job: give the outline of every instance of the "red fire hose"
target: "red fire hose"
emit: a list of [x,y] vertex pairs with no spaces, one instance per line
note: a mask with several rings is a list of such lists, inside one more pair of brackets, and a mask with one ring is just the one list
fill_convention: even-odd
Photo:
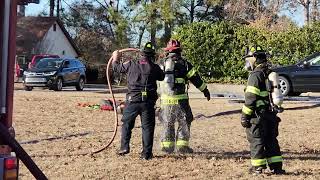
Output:
[[[111,57],[108,61],[106,73],[108,85],[109,90],[112,97],[114,113],[114,129],[113,134],[111,138],[104,147],[101,148],[90,153],[86,153],[70,154],[66,154],[66,156],[73,156],[86,155],[91,154],[91,155],[99,153],[105,150],[111,145],[115,138],[118,130],[118,123],[117,106],[115,102],[116,102],[112,89],[112,85],[110,77],[110,68],[112,64],[113,57]],[[141,50],[134,48],[127,48],[119,50],[120,54],[122,52],[134,51],[132,52],[138,52]],[[54,154],[50,156],[56,156]],[[61,156],[61,154],[58,155]]]
[[[108,62],[107,67],[106,73],[108,85],[109,90],[112,97],[114,113],[114,130],[113,134],[111,138],[105,146],[100,149],[93,152],[90,154],[95,154],[105,150],[106,149],[111,145],[115,138],[117,133],[118,127],[118,122],[117,107],[116,102],[112,89],[112,84],[110,78],[110,73],[109,73],[113,58],[112,55]],[[120,54],[122,52],[126,52],[131,51],[138,52],[141,50],[134,48],[125,48],[127,49],[123,49],[119,50]]]

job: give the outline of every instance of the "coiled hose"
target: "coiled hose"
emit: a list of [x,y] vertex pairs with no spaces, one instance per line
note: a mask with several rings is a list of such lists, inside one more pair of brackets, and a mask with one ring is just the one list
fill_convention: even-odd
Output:
[[[112,89],[112,85],[110,77],[110,73],[109,72],[111,68],[110,68],[112,64],[113,58],[113,56],[112,55],[108,62],[107,67],[106,73],[108,85],[109,91],[112,97],[114,113],[114,130],[113,134],[111,138],[107,143],[105,146],[100,149],[93,152],[90,154],[95,154],[101,152],[105,150],[111,145],[115,138],[118,130],[118,118],[116,102]],[[119,50],[120,53],[125,52],[133,51],[134,52],[138,52],[141,50],[134,48],[127,48]]]

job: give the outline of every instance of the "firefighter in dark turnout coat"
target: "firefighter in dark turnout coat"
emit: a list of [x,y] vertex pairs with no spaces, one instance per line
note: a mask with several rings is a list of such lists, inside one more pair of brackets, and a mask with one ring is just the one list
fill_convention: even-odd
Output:
[[250,172],[260,174],[268,165],[272,173],[277,174],[282,174],[286,172],[282,168],[282,162],[283,160],[277,138],[278,134],[278,126],[281,119],[275,115],[278,113],[272,109],[270,96],[267,89],[268,75],[271,71],[268,67],[266,53],[259,47],[252,47],[247,53],[245,57],[247,70],[252,71],[250,73],[245,91],[245,103],[242,109],[241,125],[246,128],[246,132],[247,138],[250,144],[251,158],[251,165]]
[[[168,53],[165,58],[161,60],[160,64],[165,74],[165,79],[160,84],[160,92],[161,96],[160,101],[161,106],[160,115],[160,120],[163,126],[163,132],[161,142],[161,150],[167,153],[172,153],[176,146],[176,150],[181,153],[192,153],[193,151],[189,146],[190,128],[193,117],[192,111],[189,104],[189,98],[187,92],[188,81],[194,84],[196,88],[203,92],[205,97],[210,101],[210,94],[205,83],[200,77],[196,69],[191,64],[181,57],[181,51],[180,42],[176,40],[170,40],[164,50]],[[178,124],[177,132],[175,135],[175,129],[174,125],[176,121]]]
[[127,73],[127,77],[128,91],[126,98],[126,107],[124,110],[122,120],[123,123],[121,133],[121,144],[120,151],[117,153],[120,155],[124,155],[130,153],[130,146],[129,146],[131,135],[132,130],[134,126],[135,120],[139,114],[141,118],[142,132],[142,140],[143,150],[141,154],[141,158],[147,160],[152,158],[152,152],[154,135],[155,121],[155,103],[158,97],[157,94],[157,87],[156,80],[163,80],[164,76],[163,72],[157,64],[154,64],[155,56],[155,50],[153,45],[149,42],[144,46],[143,53],[142,52],[143,58],[138,61],[139,62],[130,61],[123,63],[118,63],[118,53],[116,50],[113,54],[114,59],[113,66],[113,71],[121,73]]

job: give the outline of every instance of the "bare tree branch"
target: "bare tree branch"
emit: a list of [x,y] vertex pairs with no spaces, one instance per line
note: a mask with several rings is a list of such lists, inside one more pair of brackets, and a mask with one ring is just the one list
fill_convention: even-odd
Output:
[[106,11],[109,7],[109,5],[107,3],[106,6],[102,4],[99,0],[93,0],[96,2],[102,6],[100,7],[103,7]]

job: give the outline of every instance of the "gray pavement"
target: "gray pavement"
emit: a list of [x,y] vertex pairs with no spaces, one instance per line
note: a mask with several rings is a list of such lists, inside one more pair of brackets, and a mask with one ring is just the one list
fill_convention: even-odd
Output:
[[[230,94],[243,95],[244,93],[244,91],[245,85],[228,84],[224,84],[212,83],[207,85],[210,92],[213,93],[219,94],[220,93]],[[191,86],[192,88],[197,90],[192,84]]]
[[[84,87],[83,91],[88,92],[109,92],[108,86],[104,84],[86,84]],[[127,88],[123,86],[113,86],[113,92],[116,93],[125,93],[127,92]],[[14,89],[20,91],[24,91],[23,84],[21,83],[15,83],[15,85]],[[71,87],[63,87],[62,91],[76,91],[75,87],[69,86]],[[46,89],[41,87],[36,87],[33,89],[37,90]]]
[[[243,100],[244,98],[244,91],[245,85],[223,84],[214,83],[212,84],[208,84],[208,88],[211,94],[211,98],[214,99],[224,99]],[[320,102],[320,93],[318,92],[311,92],[309,93],[304,93],[297,97],[286,97],[285,100],[288,101],[297,101],[304,102],[302,101],[315,102]],[[104,92],[109,93],[108,86],[105,84],[86,84],[84,90],[84,92]],[[190,83],[188,91],[190,99],[205,99],[202,92],[201,92],[191,84]],[[127,87],[125,86],[113,86],[113,92],[116,93],[126,93],[127,91]],[[15,90],[23,90],[23,88],[22,83],[15,83]],[[65,87],[64,86],[63,91],[76,91],[75,87]],[[36,89],[40,89],[42,88],[38,88]]]

